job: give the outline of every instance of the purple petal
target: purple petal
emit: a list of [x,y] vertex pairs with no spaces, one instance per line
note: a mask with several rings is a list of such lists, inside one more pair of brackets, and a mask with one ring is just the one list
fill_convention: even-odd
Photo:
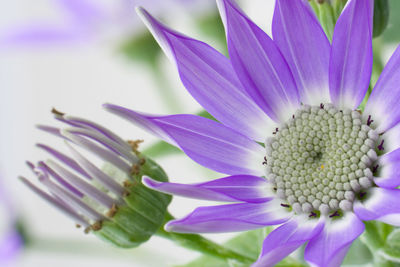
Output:
[[70,140],[74,140],[74,136],[84,136],[93,140],[99,143],[104,146],[118,155],[120,155],[133,164],[137,164],[139,160],[135,154],[133,154],[131,149],[129,146],[121,145],[105,136],[97,132],[92,131],[84,128],[69,128],[61,130],[61,134],[66,137]]
[[248,93],[253,99],[274,121],[279,122],[286,121],[294,112],[300,104],[299,95],[293,77],[285,60],[277,47],[267,34],[262,30],[245,15],[232,0],[218,0],[217,3],[226,29],[228,46],[230,57],[234,68],[240,80]]
[[109,196],[92,185],[86,182],[79,177],[74,174],[56,163],[48,159],[47,164],[55,173],[62,177],[74,186],[98,203],[102,205],[107,208],[111,208],[115,201]]
[[40,161],[42,162],[39,162],[39,166],[44,168],[46,172],[52,176],[58,183],[75,195],[80,198],[84,198],[84,194],[79,190],[78,191],[78,187],[74,186],[69,183],[62,177],[52,169],[44,162]]
[[143,129],[157,137],[162,139],[167,142],[173,145],[177,146],[176,142],[162,129],[151,119],[151,115],[131,110],[126,108],[111,104],[104,104],[103,106],[106,110],[119,116],[125,119],[139,127]]
[[381,187],[392,189],[397,188],[400,184],[400,176],[398,171],[400,163],[400,148],[392,152],[387,153],[379,157],[379,159],[377,163],[379,166],[378,170],[379,176],[373,179],[376,184]]
[[186,88],[197,101],[211,114],[217,119],[224,124],[249,137],[260,141],[264,141],[266,132],[270,132],[274,124],[259,107],[245,94],[244,90],[233,69],[229,60],[223,55],[208,45],[204,43],[185,36],[168,28],[153,18],[146,10],[139,8],[138,12],[141,17],[156,39],[165,52],[176,65],[181,79]]
[[89,179],[91,179],[90,175],[77,164],[76,161],[64,154],[46,145],[42,144],[37,144],[36,146],[44,150],[62,162],[68,166],[82,175]]
[[362,102],[369,85],[372,69],[372,36],[371,32],[372,18],[371,13],[373,4],[373,0],[350,0],[345,7],[335,26],[332,43],[330,67],[330,92],[333,104],[341,108],[348,108],[355,109]]
[[385,141],[384,142],[383,144],[383,148],[382,152],[386,153],[386,154],[391,152],[400,148],[400,124],[397,124],[392,128],[385,132],[381,135],[381,140]]
[[103,160],[112,164],[116,167],[128,174],[130,173],[131,167],[127,162],[122,159],[116,154],[112,151],[103,148],[91,141],[85,138],[78,135],[69,134],[68,138],[73,142],[78,145],[87,150],[102,160]]
[[23,177],[19,177],[20,180],[34,192],[43,199],[75,221],[75,222],[80,224],[86,227],[90,225],[89,224],[84,217],[80,215],[75,211],[66,205],[61,201],[59,199],[52,196],[43,191],[31,183],[30,181]]
[[322,230],[324,226],[323,220],[311,219],[306,215],[301,216],[296,214],[292,219],[269,234],[264,241],[261,254],[258,260],[251,267],[255,267],[273,266],[302,245],[304,243],[310,240]]
[[380,76],[368,100],[364,113],[367,115],[371,115],[377,126],[377,132],[385,132],[397,124],[400,120],[400,109],[396,108],[400,100],[400,90],[399,86],[400,80],[400,47],[398,47],[385,67]]
[[285,57],[290,67],[296,82],[302,102],[304,103],[316,105],[323,103],[331,102],[329,94],[329,62],[330,44],[320,24],[309,5],[306,1],[296,0],[278,0],[276,3],[272,27],[274,40]]
[[353,213],[349,212],[342,217],[334,220],[328,219],[324,228],[320,233],[310,240],[306,248],[304,255],[305,260],[311,265],[313,266],[336,267],[340,265],[352,243],[357,237],[363,233],[364,229],[364,224]]
[[218,206],[200,207],[196,209],[189,215],[181,219],[171,221],[165,225],[165,229],[169,231],[185,233],[207,233],[230,232],[241,231],[259,228],[269,225],[273,225],[280,224],[288,220],[291,216],[291,214],[285,211],[280,205],[278,200],[273,200],[269,202],[257,203],[245,203],[224,205]]
[[355,203],[354,207],[354,211],[359,218],[363,220],[376,220],[380,221],[397,226],[400,226],[400,207],[399,203],[400,195],[400,190],[396,189],[373,188],[368,191],[369,198],[363,202],[359,201]]
[[117,114],[158,136],[162,138],[166,141],[177,145],[191,158],[198,163],[213,170],[231,175],[246,174],[259,176],[263,175],[262,160],[265,153],[263,147],[253,141],[229,128],[217,122],[201,117],[193,115],[148,116],[138,113],[134,111],[111,105],[104,105],[108,110]]
[[43,125],[36,125],[36,126],[38,129],[51,134],[53,135],[64,139],[65,137],[61,135],[60,130],[59,128]]
[[103,185],[106,189],[110,190],[118,196],[122,196],[122,195],[125,190],[121,185],[108,175],[102,171],[93,164],[83,156],[74,148],[69,144],[67,142],[67,145],[73,155],[79,164],[89,173],[93,176],[93,178]]
[[83,127],[94,130],[100,133],[106,137],[112,140],[127,149],[130,149],[130,147],[127,143],[127,142],[111,131],[104,127],[96,123],[86,119],[78,117],[68,116],[63,116],[62,118],[64,122],[70,123],[74,126]]
[[236,176],[231,176],[204,183],[192,184],[179,184],[175,183],[159,182],[148,177],[144,177],[142,181],[145,185],[155,190],[170,194],[182,196],[196,199],[217,201],[236,202],[241,201],[255,203],[264,202],[272,199],[269,187],[271,185],[264,179],[259,177],[246,175],[238,175]]

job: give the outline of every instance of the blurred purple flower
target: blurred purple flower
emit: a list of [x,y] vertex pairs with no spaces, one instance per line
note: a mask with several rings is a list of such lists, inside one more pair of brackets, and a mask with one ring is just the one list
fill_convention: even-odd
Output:
[[2,181],[0,176],[0,209],[3,213],[2,220],[6,220],[0,224],[5,228],[0,230],[0,248],[0,266],[9,266],[16,257],[23,245],[24,241],[17,228],[17,216],[12,202],[4,188]]
[[148,7],[152,7],[156,11],[168,7],[176,6],[181,4],[190,5],[200,1],[176,0],[123,0],[113,1],[107,4],[103,1],[93,0],[57,0],[55,4],[59,6],[58,12],[59,21],[33,21],[27,22],[21,25],[16,25],[9,27],[7,31],[0,34],[0,45],[13,46],[53,46],[59,44],[63,45],[68,44],[81,44],[100,38],[108,38],[115,35],[128,37],[135,33],[142,25],[137,23],[138,19],[134,12],[134,6],[141,5]]

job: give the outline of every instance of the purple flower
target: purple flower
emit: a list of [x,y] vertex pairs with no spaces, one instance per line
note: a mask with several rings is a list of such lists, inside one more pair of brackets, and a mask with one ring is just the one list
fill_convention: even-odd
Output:
[[[273,22],[273,40],[249,19],[232,0],[216,0],[225,26],[230,60],[206,44],[181,34],[163,25],[140,7],[138,12],[167,55],[176,64],[182,82],[192,95],[218,122],[192,115],[153,116],[106,103],[105,108],[181,149],[196,162],[213,170],[230,176],[206,183],[188,185],[157,182],[151,179],[143,179],[147,186],[163,192],[199,199],[232,202],[232,204],[197,208],[186,217],[168,223],[165,228],[170,231],[193,233],[242,231],[272,225],[279,225],[265,240],[261,254],[254,266],[272,266],[306,242],[305,260],[314,266],[339,266],[351,244],[364,230],[363,220],[375,220],[400,226],[399,186],[400,182],[397,172],[400,155],[400,109],[395,108],[400,98],[400,47],[394,54],[384,70],[371,95],[364,111],[357,110],[368,89],[372,65],[372,25],[373,1],[349,0],[337,22],[331,44],[306,0],[277,0]],[[258,143],[265,141],[265,148]]]

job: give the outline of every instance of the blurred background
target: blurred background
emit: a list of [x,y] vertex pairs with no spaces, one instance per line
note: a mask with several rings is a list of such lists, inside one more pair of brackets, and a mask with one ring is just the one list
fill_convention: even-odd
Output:
[[[33,177],[25,164],[25,160],[36,161],[49,156],[33,146],[38,142],[48,144],[62,150],[64,146],[61,141],[37,130],[35,124],[57,125],[50,111],[54,107],[65,113],[91,119],[111,129],[125,139],[144,139],[143,150],[158,142],[155,138],[115,116],[107,113],[100,107],[104,103],[111,103],[146,112],[162,114],[181,113],[197,113],[202,109],[184,89],[173,66],[162,53],[137,16],[134,7],[140,4],[172,27],[188,35],[207,42],[226,54],[223,28],[213,0],[15,0],[0,2],[0,100],[0,266],[127,266],[170,266],[183,264],[197,257],[197,253],[175,246],[169,241],[154,237],[139,248],[127,250],[117,249],[76,228],[73,222],[31,192],[16,177],[20,175]],[[197,165],[182,154],[176,153],[169,156],[150,149],[154,159],[165,169],[172,181],[181,182],[196,182],[221,177]],[[240,4],[249,16],[270,35],[274,0],[241,0]],[[375,40],[379,60],[383,62],[390,56],[400,39],[400,17],[393,15],[390,19],[388,28],[383,36]],[[169,209],[174,216],[179,217],[191,211],[199,202],[175,197]],[[391,0],[391,13],[400,12],[400,1]],[[211,239],[223,241],[232,235],[208,235]]]
[[[102,109],[101,105],[107,102],[146,112],[162,114],[199,112],[201,108],[184,89],[173,66],[160,51],[157,45],[136,15],[135,6],[141,5],[172,27],[189,35],[207,42],[225,53],[224,34],[214,0],[17,0],[0,2],[0,90],[1,94],[0,119],[0,266],[169,266],[183,264],[197,257],[197,253],[175,246],[169,241],[154,237],[139,248],[127,250],[115,248],[76,228],[74,222],[45,202],[28,189],[16,178],[20,175],[34,178],[25,164],[26,159],[34,161],[48,158],[48,154],[35,147],[35,143],[45,143],[63,151],[65,147],[62,141],[36,129],[36,123],[58,126],[50,111],[53,107],[68,114],[84,117],[104,125],[126,139],[141,139],[146,140],[141,148],[149,147],[157,141],[154,137]],[[181,154],[176,154],[166,157],[155,153],[154,157],[162,166],[173,181],[190,182],[202,181],[220,176],[200,167]],[[274,1],[251,0],[241,2],[242,7],[269,33]],[[171,213],[178,217],[190,212],[198,202],[175,198],[170,208]],[[230,235],[210,235],[212,239],[225,240]]]

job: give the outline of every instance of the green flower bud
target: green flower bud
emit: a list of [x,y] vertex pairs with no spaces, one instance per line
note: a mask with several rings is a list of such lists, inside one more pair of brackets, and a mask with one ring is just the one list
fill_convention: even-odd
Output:
[[[164,223],[167,209],[172,197],[147,188],[141,182],[144,175],[161,182],[168,181],[167,175],[157,163],[138,152],[138,144],[142,141],[125,141],[104,127],[90,121],[76,117],[67,116],[55,110],[53,112],[59,120],[75,127],[60,130],[56,128],[45,126],[38,126],[43,130],[65,138],[66,144],[70,151],[70,157],[48,146],[39,144],[38,146],[52,155],[55,160],[40,161],[35,165],[28,161],[28,165],[48,192],[37,187],[27,179],[21,177],[22,181],[35,192],[74,220],[78,227],[83,227],[86,233],[90,232],[119,247],[128,248],[135,247],[146,241],[160,229]],[[85,149],[105,162],[101,169],[84,156],[78,149]]]

